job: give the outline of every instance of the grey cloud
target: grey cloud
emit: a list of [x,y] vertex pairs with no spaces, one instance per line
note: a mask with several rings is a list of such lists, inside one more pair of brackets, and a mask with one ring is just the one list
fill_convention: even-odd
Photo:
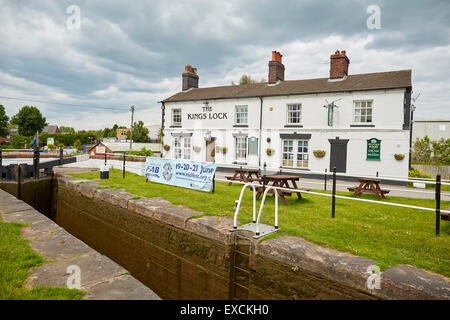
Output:
[[[334,35],[346,38],[352,37],[356,39],[373,38],[365,47],[369,50],[404,52],[418,51],[448,45],[450,37],[450,3],[446,1],[403,1],[361,0],[325,1],[308,0],[300,1],[270,1],[266,0],[236,1],[161,1],[76,1],[81,10],[82,24],[80,30],[69,31],[65,26],[67,17],[66,8],[75,2],[71,0],[29,2],[0,0],[2,11],[0,15],[4,23],[0,36],[10,41],[0,47],[0,72],[41,84],[56,92],[64,93],[74,101],[81,98],[98,105],[112,105],[140,103],[145,107],[152,107],[161,99],[180,89],[181,75],[186,62],[199,68],[200,84],[226,84],[223,79],[230,74],[230,68],[245,69],[264,54],[270,59],[270,51],[297,41],[306,43]],[[368,30],[366,26],[366,7],[372,4],[380,5],[382,30]],[[9,86],[2,81],[3,90],[20,90],[27,96],[46,96],[38,90],[14,84]],[[428,83],[443,81],[446,76],[437,71],[419,75],[420,81],[426,79]],[[49,116],[57,118],[62,114],[54,111],[54,107],[48,106]],[[46,33],[52,32],[49,24],[57,28],[54,32],[61,37],[53,39]],[[26,50],[32,44],[36,50]],[[265,61],[260,70],[266,70]],[[331,52],[325,52],[323,56],[328,57]],[[110,94],[110,88],[118,88]],[[70,111],[61,108],[62,113]],[[262,53],[261,48],[268,51]]]

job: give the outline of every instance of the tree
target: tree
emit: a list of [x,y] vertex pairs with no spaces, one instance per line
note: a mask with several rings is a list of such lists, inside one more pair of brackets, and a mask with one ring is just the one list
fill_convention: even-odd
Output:
[[38,108],[31,106],[25,106],[20,109],[18,113],[11,118],[11,123],[18,125],[19,134],[25,136],[35,136],[36,131],[41,132],[46,125],[46,118],[42,116],[42,115]]
[[418,163],[430,163],[431,159],[431,142],[428,136],[425,136],[425,137],[421,139],[417,138],[413,145],[413,156],[414,160]]
[[431,163],[439,165],[450,165],[450,139],[446,139],[442,138],[438,141],[434,140],[430,140],[428,136],[426,136],[422,139],[417,138],[413,145],[413,160],[418,163],[430,164]]
[[[262,83],[265,81],[263,80],[259,81],[252,79],[250,75],[244,74],[243,74],[240,79],[239,81],[239,85],[253,84],[258,83]],[[232,85],[237,85],[233,82],[232,80]]]
[[3,105],[0,105],[0,136],[2,137],[6,137],[8,134],[8,126],[9,118],[6,114],[5,109]]
[[433,162],[439,165],[450,165],[450,139],[446,139],[442,138],[440,140],[436,141],[431,141],[432,146],[433,158]]
[[74,147],[78,150],[82,150],[83,149],[83,145],[79,139],[77,139],[74,143]]
[[119,126],[116,124],[111,128],[105,128],[99,132],[98,138],[112,138],[117,136],[117,129],[126,128],[125,126]]
[[63,126],[59,127],[59,131],[60,129],[61,133],[66,134],[75,134],[75,132],[74,128],[70,127]]
[[[133,135],[132,137],[134,142],[150,142],[149,133],[149,132],[148,128],[144,127],[144,125],[143,121],[138,121],[138,123],[135,122],[133,126]],[[130,139],[130,131],[128,131],[127,134],[127,139]]]
[[10,146],[15,149],[22,149],[27,148],[30,142],[31,144],[32,138],[19,135],[12,135],[10,141]]

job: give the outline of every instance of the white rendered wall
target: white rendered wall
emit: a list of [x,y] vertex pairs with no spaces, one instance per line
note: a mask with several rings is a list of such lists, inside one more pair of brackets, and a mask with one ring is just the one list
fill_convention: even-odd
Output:
[[[330,168],[330,144],[328,139],[349,139],[347,147],[347,174],[375,175],[377,171],[380,176],[408,177],[409,131],[403,129],[403,115],[404,89],[391,89],[354,92],[347,92],[290,96],[263,97],[261,142],[261,161],[259,162],[258,155],[247,156],[247,165],[257,166],[266,162],[268,167],[279,168],[281,164],[282,154],[280,134],[286,133],[311,134],[309,142],[309,171],[323,171]],[[205,101],[166,103],[165,128],[164,144],[171,146],[170,152],[163,152],[163,157],[174,158],[172,133],[192,133],[192,146],[200,146],[201,152],[191,151],[191,159],[195,161],[206,161],[206,143],[204,139],[207,132],[216,138],[215,147],[228,147],[228,152],[224,155],[216,151],[215,160],[218,164],[231,164],[235,163],[235,142],[233,134],[245,134],[249,137],[260,138],[260,117],[261,103],[259,98],[208,100],[210,111],[203,111]],[[353,127],[353,100],[372,100],[372,127]],[[288,103],[302,103],[302,116],[301,127],[284,127],[287,123],[287,107]],[[376,138],[381,140],[381,154],[380,161],[366,160],[367,139]],[[235,105],[248,105],[248,127],[235,127]],[[326,98],[329,102],[339,99],[331,128],[327,124],[327,109],[323,107]],[[182,108],[182,127],[171,128],[172,108]],[[198,120],[187,119],[187,115],[193,113],[206,113],[206,119]],[[226,113],[226,119],[210,119],[209,113]],[[325,158],[316,158],[311,151],[320,149],[326,151]],[[270,157],[266,155],[266,148],[275,149],[275,154]],[[394,159],[396,153],[404,154],[405,158],[400,161]],[[267,137],[271,138],[271,143],[267,142]]]

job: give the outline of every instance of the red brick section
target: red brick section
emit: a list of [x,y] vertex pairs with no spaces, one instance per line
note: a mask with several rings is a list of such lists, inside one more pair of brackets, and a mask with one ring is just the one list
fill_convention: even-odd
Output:
[[199,78],[197,74],[197,68],[193,68],[191,65],[187,64],[185,66],[185,70],[182,75],[182,89],[183,91],[187,90],[191,88],[198,88]]
[[268,82],[271,83],[275,83],[279,80],[284,82],[284,75],[285,67],[282,63],[282,56],[279,52],[275,51],[272,51],[272,59],[269,63],[269,69]]
[[348,76],[348,66],[350,62],[350,61],[346,55],[346,51],[345,50],[341,51],[341,53],[338,49],[335,53],[331,55],[330,60],[330,79],[339,79],[345,77],[343,76]]

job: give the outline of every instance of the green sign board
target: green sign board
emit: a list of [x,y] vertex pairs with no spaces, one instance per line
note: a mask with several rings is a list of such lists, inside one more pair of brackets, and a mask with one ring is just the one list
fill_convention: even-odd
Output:
[[374,138],[372,138],[367,140],[367,160],[380,160],[380,152],[381,140]]

